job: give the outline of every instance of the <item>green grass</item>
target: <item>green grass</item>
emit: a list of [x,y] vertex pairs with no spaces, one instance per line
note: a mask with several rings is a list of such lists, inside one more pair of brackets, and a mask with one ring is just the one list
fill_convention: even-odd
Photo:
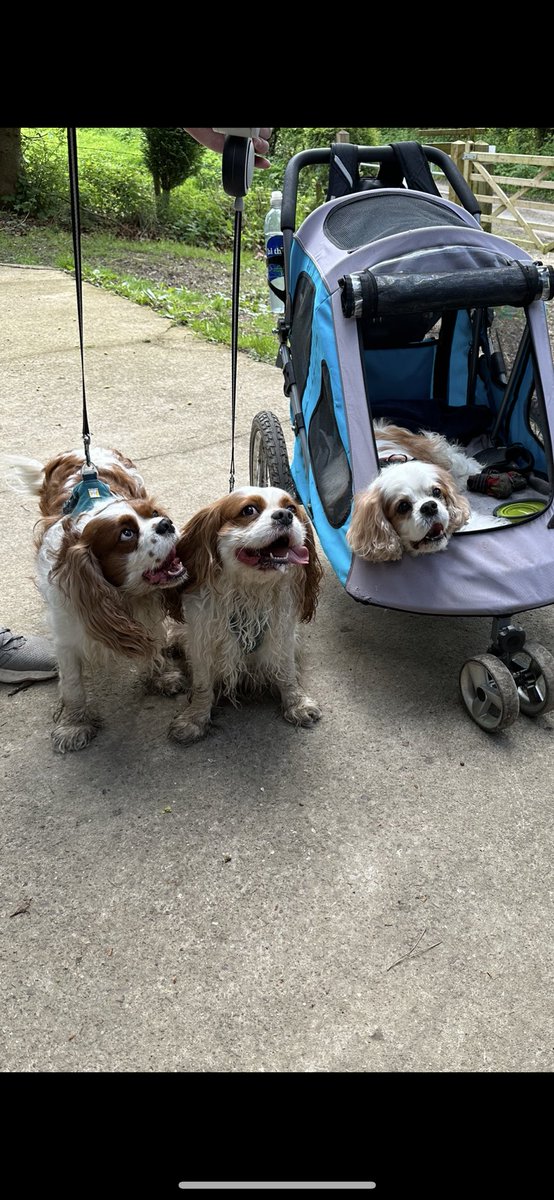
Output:
[[[145,170],[141,152],[140,128],[92,128],[80,127],[77,132],[77,142],[79,158],[87,158],[104,159],[114,165],[132,169]],[[67,129],[39,127],[22,127],[22,140],[34,144],[36,149],[40,143],[44,150],[51,154],[59,155],[65,162],[67,158]]]
[[79,154],[96,158],[103,157],[120,166],[141,170],[145,170],[141,150],[141,134],[139,128],[79,128],[77,136]]
[[[47,266],[73,268],[73,251],[71,231],[48,224],[39,224],[8,216],[3,217],[0,212],[0,258],[4,263],[37,264]],[[120,237],[105,231],[82,234],[82,259],[91,263],[103,257],[116,261],[127,255],[141,256],[154,262],[163,261],[168,255],[176,261],[182,259],[194,259],[219,263],[231,269],[232,257],[231,252],[186,245],[170,239],[146,240]],[[254,262],[253,256],[243,255],[244,260],[251,258]]]

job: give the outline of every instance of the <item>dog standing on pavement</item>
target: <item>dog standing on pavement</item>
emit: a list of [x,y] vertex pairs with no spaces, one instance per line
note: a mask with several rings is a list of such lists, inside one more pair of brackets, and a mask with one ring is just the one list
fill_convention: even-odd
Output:
[[217,695],[222,693],[234,701],[241,688],[271,687],[279,693],[284,719],[299,726],[312,726],[322,715],[318,705],[305,691],[299,659],[299,632],[301,623],[313,619],[322,573],[310,524],[303,507],[282,489],[244,487],[200,510],[183,528],[176,548],[189,576],[185,589],[170,596],[174,615],[184,621],[184,629],[177,643],[184,657],[191,689],[190,704],[173,719],[169,732],[174,741],[190,743],[206,734]]
[[106,667],[123,657],[143,665],[147,681],[156,690],[169,693],[179,690],[179,675],[162,656],[166,635],[164,620],[166,614],[165,593],[186,579],[186,571],[176,552],[177,533],[173,522],[148,493],[135,464],[117,451],[95,450],[96,477],[82,474],[84,455],[78,451],[61,454],[44,465],[36,460],[6,455],[15,489],[38,496],[41,515],[36,539],[38,586],[45,600],[59,670],[60,704],[52,737],[55,750],[61,753],[85,748],[95,736],[101,723],[87,699],[84,677],[85,670]]

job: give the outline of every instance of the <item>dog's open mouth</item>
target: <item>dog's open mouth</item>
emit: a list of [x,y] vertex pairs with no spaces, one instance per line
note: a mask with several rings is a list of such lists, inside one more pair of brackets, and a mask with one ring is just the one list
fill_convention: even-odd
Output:
[[447,535],[444,526],[439,522],[434,522],[431,526],[426,535],[418,542],[411,542],[414,549],[427,545],[432,545],[439,542]]
[[242,548],[237,551],[237,559],[244,564],[260,570],[269,570],[288,565],[307,565],[309,561],[309,552],[307,546],[297,545],[291,545],[288,536],[284,535],[267,545],[259,548]]
[[147,582],[164,587],[173,586],[184,579],[188,573],[173,548],[164,561],[158,567],[143,571],[143,577]]

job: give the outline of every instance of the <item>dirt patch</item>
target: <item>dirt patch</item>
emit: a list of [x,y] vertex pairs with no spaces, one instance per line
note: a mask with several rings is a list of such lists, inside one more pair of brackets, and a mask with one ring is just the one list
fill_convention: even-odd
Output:
[[[128,252],[120,257],[112,255],[105,259],[99,256],[94,256],[94,261],[90,260],[90,265],[97,267],[104,267],[120,274],[133,276],[171,287],[181,287],[210,296],[221,294],[227,296],[231,295],[232,272],[231,268],[220,262],[208,259],[176,259],[169,253],[154,257],[149,254],[141,254],[139,249],[136,253]],[[247,277],[247,270],[241,274]]]

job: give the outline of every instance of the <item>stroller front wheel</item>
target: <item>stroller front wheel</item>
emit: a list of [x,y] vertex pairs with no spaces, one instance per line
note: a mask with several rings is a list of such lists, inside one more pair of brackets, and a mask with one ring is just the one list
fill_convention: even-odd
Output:
[[494,655],[484,654],[466,661],[460,672],[459,685],[463,701],[471,717],[480,727],[488,732],[496,732],[512,724],[518,716],[520,707],[520,696],[515,682],[507,666]]
[[513,655],[510,666],[514,674],[519,697],[520,711],[526,715],[533,717],[551,711],[554,706],[554,656],[541,644],[527,641],[522,649]]
[[251,429],[249,463],[250,485],[261,487],[273,486],[281,488],[290,494],[293,499],[298,497],[290,470],[287,447],[281,425],[275,414],[270,411],[261,411],[254,417]]

